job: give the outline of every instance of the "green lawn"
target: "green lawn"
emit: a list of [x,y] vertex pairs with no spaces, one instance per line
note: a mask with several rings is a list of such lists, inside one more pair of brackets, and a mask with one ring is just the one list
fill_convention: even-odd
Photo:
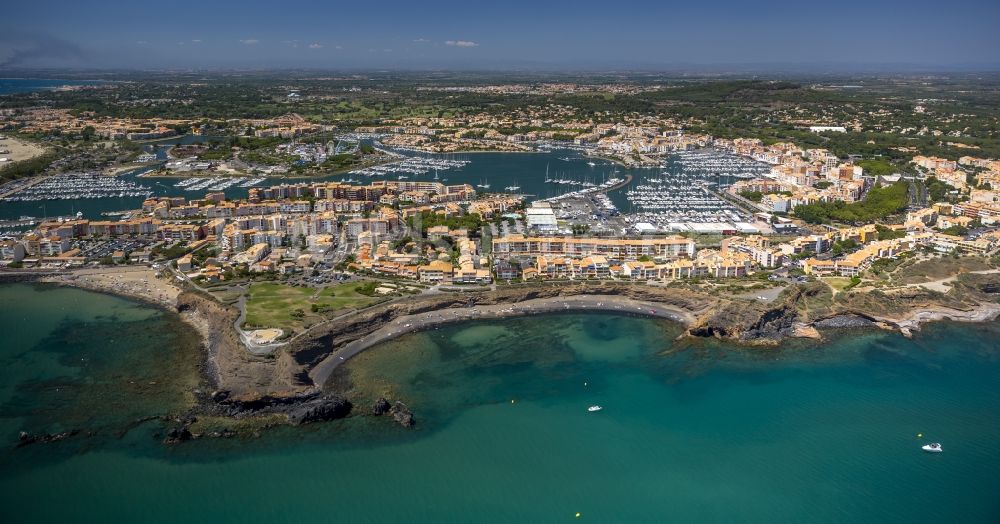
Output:
[[287,286],[279,283],[253,283],[250,288],[246,309],[245,328],[277,327],[289,331],[299,331],[326,318],[344,313],[351,309],[365,307],[384,299],[365,296],[354,292],[360,283],[346,283],[318,290],[312,288]]
[[371,297],[357,293],[355,290],[363,284],[357,283],[346,283],[330,287],[325,288],[321,290],[315,303],[319,305],[326,305],[333,309],[360,308],[383,300],[377,297]]
[[829,285],[833,290],[838,292],[841,291],[851,283],[851,279],[847,277],[825,277],[820,279],[821,280]]

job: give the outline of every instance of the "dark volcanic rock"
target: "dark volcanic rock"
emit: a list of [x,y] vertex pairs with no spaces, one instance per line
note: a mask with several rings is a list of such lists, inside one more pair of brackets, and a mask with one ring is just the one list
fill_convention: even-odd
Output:
[[224,396],[217,404],[224,415],[235,417],[250,415],[260,415],[274,413],[289,413],[299,406],[312,402],[318,398],[321,393],[317,390],[287,395],[246,395],[238,397]]
[[869,327],[875,325],[872,321],[866,318],[859,316],[846,314],[844,315],[839,315],[817,321],[813,324],[817,328],[850,328]]
[[379,398],[374,404],[372,408],[372,413],[377,416],[382,415],[390,411],[391,406],[388,401],[384,398]]
[[177,428],[171,428],[167,433],[167,438],[163,441],[168,444],[173,444],[190,440],[194,437],[187,427],[179,427]]
[[412,427],[415,423],[415,421],[412,412],[408,409],[406,405],[397,400],[390,410],[391,415],[396,422],[405,427]]
[[[697,291],[604,282],[580,282],[571,284],[514,286],[494,291],[464,291],[459,295],[448,293],[407,297],[372,308],[346,318],[341,322],[326,323],[311,330],[308,336],[300,337],[288,345],[283,353],[291,357],[287,370],[294,375],[303,369],[312,370],[336,349],[355,341],[379,329],[393,320],[403,316],[438,311],[449,311],[477,306],[520,303],[527,300],[584,295],[591,296],[617,296],[658,304],[687,313],[694,318],[705,316],[721,302],[719,298]],[[326,387],[328,384],[311,384],[316,387]],[[293,378],[290,383],[298,384]]]
[[304,403],[291,410],[288,414],[289,421],[294,424],[303,424],[313,422],[332,420],[345,417],[350,413],[352,406],[348,400],[338,395],[333,394],[329,394]]
[[990,294],[995,294],[1000,293],[1000,283],[985,283],[978,287],[982,292]]
[[19,447],[37,443],[42,443],[57,442],[76,435],[81,431],[74,429],[69,431],[53,434],[32,435],[24,431],[20,432],[17,446]]
[[228,399],[231,394],[227,391],[214,391],[211,395],[211,400],[218,403],[224,401]]
[[804,301],[820,297],[830,291],[824,286],[820,285],[792,286],[779,300],[771,304],[736,302],[722,304],[689,328],[689,335],[697,337],[715,337],[752,345],[772,345],[789,336],[795,336],[796,326],[811,320],[800,313]]

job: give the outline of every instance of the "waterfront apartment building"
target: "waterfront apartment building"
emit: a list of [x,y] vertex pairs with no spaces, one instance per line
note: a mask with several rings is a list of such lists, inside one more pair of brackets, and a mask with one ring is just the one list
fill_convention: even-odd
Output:
[[917,236],[909,236],[902,239],[876,241],[860,249],[841,258],[822,260],[814,258],[808,259],[803,262],[803,268],[806,274],[821,275],[829,275],[834,274],[847,277],[853,277],[858,276],[876,260],[884,258],[896,257],[901,252],[912,250],[919,240]]
[[357,239],[360,234],[364,232],[369,232],[375,235],[383,236],[389,233],[390,226],[388,220],[373,218],[354,218],[347,221],[346,226],[346,231],[349,238],[353,239]]
[[644,256],[657,259],[693,258],[695,254],[695,241],[678,235],[662,238],[624,239],[559,237],[526,237],[522,235],[511,235],[493,239],[493,256],[499,260],[513,257],[564,256],[579,258],[600,255],[611,261],[635,260]]
[[271,252],[271,246],[266,243],[259,243],[251,246],[245,251],[238,254],[233,257],[233,262],[237,264],[254,264],[264,259]]
[[630,260],[619,265],[609,262],[607,258],[597,255],[577,259],[561,256],[537,256],[530,275],[528,269],[524,269],[524,278],[560,279],[565,278],[601,279],[610,277],[643,280],[671,280],[700,277],[723,278],[735,278],[744,277],[750,273],[752,262],[747,254],[737,253],[730,256],[723,256],[713,250],[702,250],[695,259],[680,258],[663,263]]
[[734,253],[743,253],[747,255],[757,264],[765,268],[772,268],[779,267],[785,262],[785,255],[780,249],[771,247],[768,238],[758,235],[743,237],[731,237],[723,240],[721,246],[721,255],[728,256]]

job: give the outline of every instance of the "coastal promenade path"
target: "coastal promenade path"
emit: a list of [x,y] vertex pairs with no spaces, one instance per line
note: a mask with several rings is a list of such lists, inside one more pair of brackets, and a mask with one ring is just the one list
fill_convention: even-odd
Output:
[[381,328],[334,351],[311,370],[308,374],[315,384],[323,387],[338,366],[368,348],[406,333],[428,329],[437,325],[474,320],[505,318],[563,311],[598,311],[649,316],[668,319],[688,325],[694,321],[694,316],[691,312],[675,307],[614,296],[580,295],[581,296],[543,298],[508,304],[484,305],[465,308],[451,308],[399,317],[389,322]]
[[[943,293],[947,293],[951,288],[950,284],[956,280],[959,275],[953,275],[943,279],[920,283],[906,284],[902,287],[916,288],[923,287],[935,291]],[[1000,269],[989,269],[991,270],[972,271],[968,273],[981,275],[986,274],[993,274],[1000,273]]]

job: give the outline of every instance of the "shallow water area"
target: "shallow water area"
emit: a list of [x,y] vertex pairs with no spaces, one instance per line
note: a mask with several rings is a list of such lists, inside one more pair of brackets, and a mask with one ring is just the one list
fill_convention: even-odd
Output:
[[[711,340],[676,342],[681,327],[663,320],[598,313],[565,313],[448,325],[404,336],[363,352],[336,373],[334,383],[352,390],[356,416],[331,423],[263,431],[259,438],[211,439],[164,447],[155,423],[139,425],[119,436],[116,430],[137,416],[182,408],[194,384],[186,370],[198,363],[197,343],[174,315],[90,292],[20,284],[0,286],[0,296],[25,306],[0,312],[1,327],[19,337],[19,351],[4,349],[2,427],[7,444],[0,452],[0,496],[7,522],[107,521],[286,522],[334,519],[345,522],[561,522],[574,521],[611,522],[996,522],[1000,516],[1000,393],[1000,356],[994,343],[1000,333],[999,324],[934,324],[912,340],[881,331],[842,331],[823,344],[800,343],[774,348],[739,348]],[[25,423],[37,428],[76,425],[98,430],[95,435],[14,449],[17,429]],[[385,417],[366,416],[372,400],[383,395],[406,402],[418,420],[416,428],[404,429]],[[921,444],[941,441],[946,452],[936,455],[920,452]],[[182,377],[150,387],[153,375]],[[62,386],[75,392],[69,399],[51,393]],[[136,377],[144,381],[141,389],[123,387]]]

